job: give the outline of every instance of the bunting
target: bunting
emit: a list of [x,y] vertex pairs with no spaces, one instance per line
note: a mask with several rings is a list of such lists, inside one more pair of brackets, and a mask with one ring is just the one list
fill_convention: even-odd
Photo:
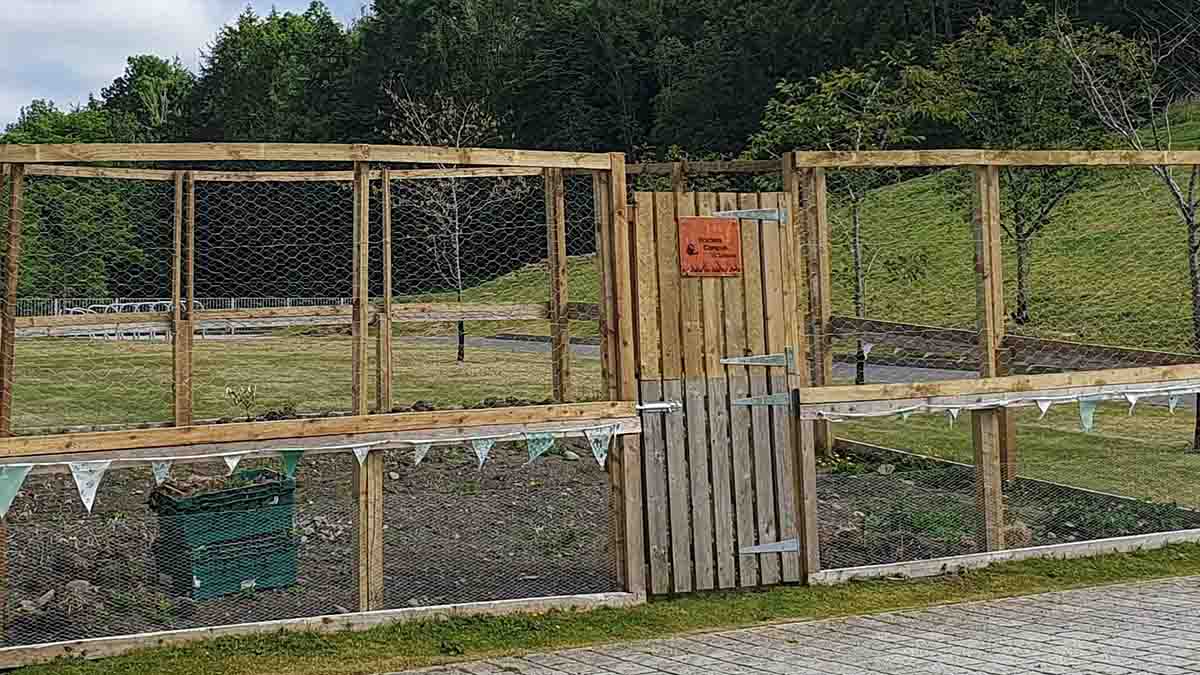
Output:
[[528,462],[532,463],[551,449],[554,443],[554,435],[551,433],[532,433],[526,435],[528,455]]
[[601,468],[605,467],[611,440],[617,427],[609,426],[599,428],[584,430],[589,443],[594,457]]
[[99,485],[112,460],[101,460],[97,461],[77,462],[69,463],[69,467],[75,482],[82,501],[88,513],[90,514]]
[[480,439],[475,439],[471,440],[471,446],[478,460],[479,467],[481,470],[485,462],[491,449],[495,443],[495,439],[489,438],[484,438]]
[[0,518],[5,517],[11,505],[32,468],[32,465],[8,465],[0,468]]
[[419,465],[426,457],[431,447],[431,443],[426,442],[416,444],[413,456],[414,466]]

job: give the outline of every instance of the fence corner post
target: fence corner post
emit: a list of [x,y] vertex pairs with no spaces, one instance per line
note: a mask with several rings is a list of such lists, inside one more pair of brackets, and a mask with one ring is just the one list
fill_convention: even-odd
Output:
[[[980,378],[995,377],[1000,374],[1002,344],[1004,331],[1003,270],[1001,254],[999,170],[995,165],[975,167],[975,206],[974,227],[977,300],[977,324],[980,354]],[[976,496],[981,542],[988,552],[1004,548],[1003,471],[1001,457],[1004,434],[1007,430],[1006,413],[998,408],[972,411]]]
[[15,338],[17,300],[20,270],[21,242],[24,214],[24,183],[25,169],[24,164],[11,164],[9,171],[9,198],[7,206],[7,223],[5,261],[5,291],[0,319],[0,437],[12,436],[13,389],[15,382]]
[[[808,168],[802,172],[795,167],[795,153],[786,153],[785,158],[785,191],[797,210],[803,209],[796,223],[802,223],[798,235],[803,253],[803,263],[797,258],[797,275],[802,267],[807,277],[808,305],[807,325],[811,333],[810,351],[812,362],[812,386],[828,386],[833,384],[833,353],[830,327],[832,314],[832,268],[831,235],[827,209],[827,191],[825,169],[821,167]],[[833,453],[833,435],[831,425],[827,420],[813,421],[815,453],[826,458]]]
[[568,295],[568,282],[565,209],[565,188],[562,168],[547,168],[543,170],[547,241],[547,257],[549,277],[549,314],[551,334],[551,358],[553,399],[557,402],[565,402],[571,399],[570,355],[570,324],[567,311]]

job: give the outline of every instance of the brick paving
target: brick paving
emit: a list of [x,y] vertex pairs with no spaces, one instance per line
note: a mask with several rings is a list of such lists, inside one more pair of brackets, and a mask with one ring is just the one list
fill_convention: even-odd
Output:
[[839,619],[768,626],[467,663],[425,671],[429,675],[497,675],[522,673],[528,675],[731,675],[986,674],[1003,675],[1020,673],[1177,675],[1200,672],[1200,576],[1174,579]]

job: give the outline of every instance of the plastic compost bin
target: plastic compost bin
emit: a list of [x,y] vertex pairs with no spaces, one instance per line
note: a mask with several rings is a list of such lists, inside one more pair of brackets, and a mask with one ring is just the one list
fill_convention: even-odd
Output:
[[247,485],[186,495],[168,482],[151,493],[150,505],[159,518],[159,537],[155,544],[155,556],[159,571],[169,577],[171,592],[201,600],[239,592],[285,587],[297,583],[297,539],[293,531],[295,481],[269,469],[248,469],[234,473],[234,482],[247,481]]

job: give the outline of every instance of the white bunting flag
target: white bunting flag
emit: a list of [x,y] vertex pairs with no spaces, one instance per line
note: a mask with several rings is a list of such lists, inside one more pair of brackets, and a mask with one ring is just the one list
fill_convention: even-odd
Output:
[[1095,413],[1097,404],[1095,400],[1079,400],[1079,409],[1082,429],[1089,432],[1093,430]]
[[98,460],[100,461],[76,462],[69,463],[69,467],[86,510],[90,513],[92,508],[99,485],[112,460]]
[[242,454],[238,454],[236,455],[232,455],[224,456],[223,458],[228,468],[228,476],[233,474],[244,455]]
[[414,466],[420,464],[426,457],[431,447],[431,443],[419,443],[414,446],[414,452],[413,456]]
[[370,451],[370,446],[358,446],[353,448],[354,455],[357,459],[360,466],[364,463]]
[[949,408],[947,410],[949,421],[950,427],[953,427],[959,416],[961,412],[961,408]]
[[471,446],[478,459],[479,467],[481,470],[487,458],[489,453],[495,442],[495,439],[472,439]]
[[900,413],[901,421],[906,421],[912,416],[913,412],[911,411],[904,411]]
[[0,468],[0,518],[4,518],[33,465],[8,465]]
[[1168,407],[1169,413],[1173,415],[1178,406],[1180,399],[1180,395],[1168,395]]
[[1037,406],[1040,411],[1039,420],[1043,419],[1046,415],[1052,404],[1052,401],[1044,399],[1040,399],[1035,402]]
[[528,462],[531,463],[547,452],[553,447],[554,441],[554,435],[551,433],[532,433],[526,435],[528,455],[529,457]]
[[1125,393],[1125,398],[1129,404],[1128,415],[1131,416],[1133,415],[1135,406],[1140,398],[1140,394],[1130,393]]
[[594,457],[601,468],[605,467],[611,440],[617,428],[612,426],[608,426],[597,429],[586,429],[585,434],[589,442]]
[[171,461],[152,461],[152,469],[156,485],[161,485],[166,481],[169,476],[171,465]]
[[863,355],[864,359],[868,357],[874,347],[873,343],[865,342],[861,344],[861,348]]

